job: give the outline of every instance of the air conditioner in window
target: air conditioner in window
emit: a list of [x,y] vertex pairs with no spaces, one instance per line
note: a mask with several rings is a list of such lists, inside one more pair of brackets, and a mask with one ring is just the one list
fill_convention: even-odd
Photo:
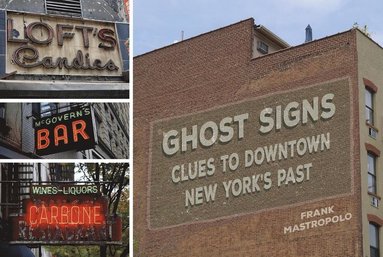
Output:
[[377,135],[377,130],[375,128],[369,127],[369,134],[372,138],[376,139]]
[[378,208],[379,200],[377,197],[373,196],[371,198],[371,205],[377,208]]
[[269,53],[268,52],[268,45],[262,41],[258,41],[257,44],[257,50],[262,53],[265,54]]

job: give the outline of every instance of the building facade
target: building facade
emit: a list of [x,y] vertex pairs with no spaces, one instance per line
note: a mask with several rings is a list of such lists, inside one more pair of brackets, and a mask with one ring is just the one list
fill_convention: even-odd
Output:
[[80,0],[69,1],[43,0],[26,1],[22,0],[0,2],[0,59],[2,64],[0,68],[0,91],[3,97],[36,98],[48,97],[53,98],[67,97],[74,98],[88,97],[99,98],[105,97],[112,98],[129,98],[129,40],[128,1],[118,0],[104,0],[100,1]]
[[[129,159],[129,103],[2,103],[0,109],[2,110],[0,140],[0,157],[3,159],[18,159],[37,158],[60,159]],[[78,133],[72,132],[77,129]]]
[[355,29],[292,47],[262,26],[255,25],[252,18],[226,27],[135,57],[134,126],[135,147],[134,152],[134,211],[134,234],[137,245],[135,255],[141,256],[380,256],[383,244],[382,238],[383,213],[380,205],[382,185],[380,152],[383,148],[381,137],[381,82],[383,78],[379,70],[383,61],[383,48],[359,30]]

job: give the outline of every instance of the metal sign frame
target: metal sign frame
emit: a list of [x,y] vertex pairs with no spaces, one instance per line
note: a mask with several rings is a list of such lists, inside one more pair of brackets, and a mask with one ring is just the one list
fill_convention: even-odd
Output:
[[35,149],[37,155],[46,155],[73,150],[84,150],[94,148],[97,143],[97,132],[95,129],[93,109],[90,105],[87,105],[82,107],[63,112],[47,117],[36,119],[33,123],[35,131]]

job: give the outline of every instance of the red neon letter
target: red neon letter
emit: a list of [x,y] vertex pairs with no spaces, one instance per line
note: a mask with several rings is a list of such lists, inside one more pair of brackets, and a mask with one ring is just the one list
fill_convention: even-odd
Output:
[[40,214],[39,225],[44,224],[49,224],[47,209],[47,207],[43,204],[40,209]]
[[100,214],[101,214],[101,207],[99,206],[95,206],[94,209],[94,224],[102,224],[102,218]]
[[[57,146],[59,145],[59,141],[64,141],[64,144],[68,144],[68,142],[67,129],[65,125],[57,125],[54,130],[55,146]],[[62,130],[62,134],[60,137],[59,133],[59,130]]]
[[49,130],[45,129],[42,129],[37,131],[37,149],[44,149],[48,147],[50,143],[49,136]]
[[57,219],[59,211],[58,207],[56,206],[51,206],[51,222],[48,224],[52,224],[56,225],[60,223],[58,221]]
[[[79,134],[86,140],[90,138],[88,134],[85,131],[86,125],[85,121],[81,120],[77,120],[79,121],[74,121],[72,122],[73,136],[75,142],[78,142],[78,134]],[[79,127],[76,126],[79,125]]]
[[[68,224],[69,222],[68,207],[66,206],[62,206],[61,209],[61,220],[60,224]],[[66,218],[64,221],[64,217]],[[65,212],[64,210],[65,207]]]
[[83,214],[84,218],[84,224],[92,224],[91,215],[91,208],[93,207],[89,206],[84,206],[82,209]]
[[74,224],[80,224],[79,219],[80,221],[80,210],[79,206],[72,206],[70,210],[71,214],[70,218],[71,222],[69,223]]
[[36,225],[37,223],[37,216],[38,208],[36,206],[32,205],[31,207],[30,205],[29,212],[29,219],[30,225]]

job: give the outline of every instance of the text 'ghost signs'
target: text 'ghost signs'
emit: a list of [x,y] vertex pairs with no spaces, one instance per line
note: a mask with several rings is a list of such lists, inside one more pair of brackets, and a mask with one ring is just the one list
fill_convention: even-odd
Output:
[[97,137],[94,128],[92,114],[92,110],[90,106],[83,107],[60,113],[47,117],[34,120],[35,136],[35,142],[36,154],[41,155],[45,155],[72,150],[81,150],[90,149],[94,147],[97,141]]
[[154,121],[151,128],[151,154],[149,196],[149,227],[156,229],[250,213],[351,193],[350,134],[350,89],[348,79],[340,79],[287,92],[247,99],[229,105],[221,106],[201,112]]

